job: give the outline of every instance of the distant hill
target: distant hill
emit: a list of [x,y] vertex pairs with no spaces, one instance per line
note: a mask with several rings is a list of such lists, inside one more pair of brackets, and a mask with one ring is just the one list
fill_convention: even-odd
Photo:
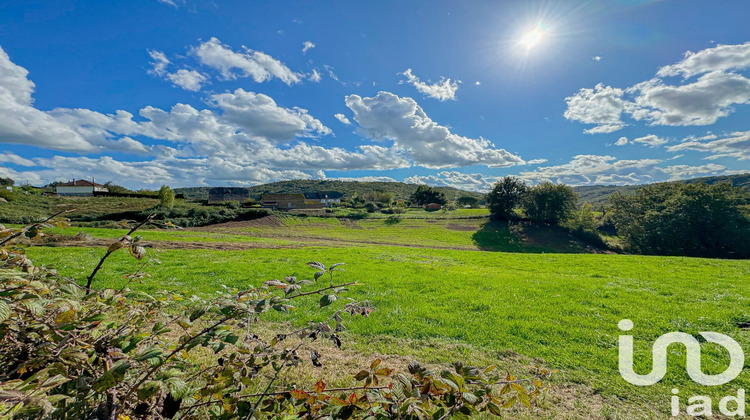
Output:
[[[398,182],[372,182],[325,180],[292,180],[290,181],[282,181],[250,187],[248,189],[251,197],[257,200],[264,193],[281,193],[285,194],[296,193],[311,193],[321,191],[337,191],[343,193],[345,198],[351,197],[356,191],[361,197],[371,191],[380,191],[393,193],[396,199],[408,199],[418,187],[418,184],[409,184]],[[187,199],[200,200],[207,200],[209,187],[188,187],[175,189],[175,193],[183,193]],[[480,199],[484,199],[484,194],[466,191],[450,187],[434,187],[444,193],[449,202],[461,196],[471,196]]]
[[[615,192],[619,192],[627,195],[634,194],[639,189],[646,185],[634,185],[620,186],[604,185],[582,186],[574,187],[575,192],[579,195],[580,202],[588,202],[595,206],[607,204],[610,195]],[[743,174],[722,176],[705,177],[669,182],[670,183],[677,183],[688,184],[697,183],[714,184],[722,182],[728,182],[737,187],[742,187],[750,190],[750,173]]]
[[[408,199],[419,185],[399,182],[372,182],[325,180],[290,180],[248,187],[250,198],[259,199],[261,194],[268,193],[309,193],[321,191],[337,191],[343,193],[345,198],[351,197],[356,191],[361,197],[371,191],[393,192],[397,199]],[[631,194],[648,184],[623,186],[605,185],[581,186],[573,187],[581,202],[588,202],[595,206],[607,204],[610,195],[615,192],[620,192],[626,194]],[[700,183],[713,184],[721,182],[729,182],[736,187],[743,187],[750,190],[750,173],[735,175],[706,177],[675,181],[675,183]],[[461,196],[471,196],[483,200],[486,193],[471,192],[449,187],[434,187],[446,195],[449,202]],[[207,200],[209,187],[188,187],[175,189],[175,193],[183,193],[187,199],[198,200]]]

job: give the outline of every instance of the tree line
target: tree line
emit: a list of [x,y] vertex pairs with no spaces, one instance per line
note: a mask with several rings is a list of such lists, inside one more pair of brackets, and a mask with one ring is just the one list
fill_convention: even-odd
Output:
[[750,258],[750,197],[746,189],[734,187],[726,182],[710,185],[701,183],[689,184],[674,183],[650,185],[640,188],[633,196],[614,192],[608,203],[595,212],[589,203],[578,205],[578,196],[570,186],[545,182],[530,187],[519,178],[509,176],[499,180],[487,194],[487,205],[493,218],[513,222],[521,221],[561,226],[570,230],[572,234],[590,243],[606,245],[599,233],[606,231],[617,235],[625,251],[641,254],[728,258]]

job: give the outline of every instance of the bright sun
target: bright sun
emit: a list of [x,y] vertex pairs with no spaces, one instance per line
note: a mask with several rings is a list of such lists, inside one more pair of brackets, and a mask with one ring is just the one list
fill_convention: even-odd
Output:
[[539,44],[544,37],[546,33],[540,28],[535,28],[527,33],[520,39],[519,44],[523,46],[528,50]]

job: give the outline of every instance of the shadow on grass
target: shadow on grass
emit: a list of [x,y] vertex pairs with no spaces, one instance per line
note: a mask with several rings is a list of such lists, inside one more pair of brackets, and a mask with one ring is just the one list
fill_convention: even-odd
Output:
[[592,251],[569,234],[565,229],[555,226],[542,226],[525,223],[510,223],[506,221],[499,221],[491,220],[482,225],[479,230],[472,235],[472,239],[479,249],[486,251],[524,253],[589,253]]

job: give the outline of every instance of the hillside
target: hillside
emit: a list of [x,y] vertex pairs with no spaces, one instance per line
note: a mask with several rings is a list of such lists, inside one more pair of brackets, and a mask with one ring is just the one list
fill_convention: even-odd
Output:
[[[408,199],[417,188],[419,184],[409,184],[398,182],[370,182],[327,180],[293,180],[277,182],[255,186],[248,188],[251,197],[259,199],[261,194],[268,193],[303,193],[323,191],[337,191],[343,193],[346,198],[351,197],[355,192],[362,196],[371,191],[380,191],[393,193],[396,199]],[[176,188],[174,192],[184,194],[187,199],[200,200],[207,200],[209,187]],[[436,187],[436,189],[444,193],[449,202],[461,196],[471,196],[483,199],[484,194],[466,191],[450,187]]]
[[[593,204],[594,206],[607,204],[610,195],[616,192],[619,192],[628,195],[633,194],[639,189],[648,184],[641,185],[630,185],[624,186],[604,185],[582,186],[574,187],[575,192],[579,195],[580,202],[587,202]],[[750,172],[743,174],[695,178],[684,180],[669,182],[672,183],[679,183],[686,184],[699,183],[714,184],[722,182],[729,182],[736,187],[742,187],[750,190]]]

